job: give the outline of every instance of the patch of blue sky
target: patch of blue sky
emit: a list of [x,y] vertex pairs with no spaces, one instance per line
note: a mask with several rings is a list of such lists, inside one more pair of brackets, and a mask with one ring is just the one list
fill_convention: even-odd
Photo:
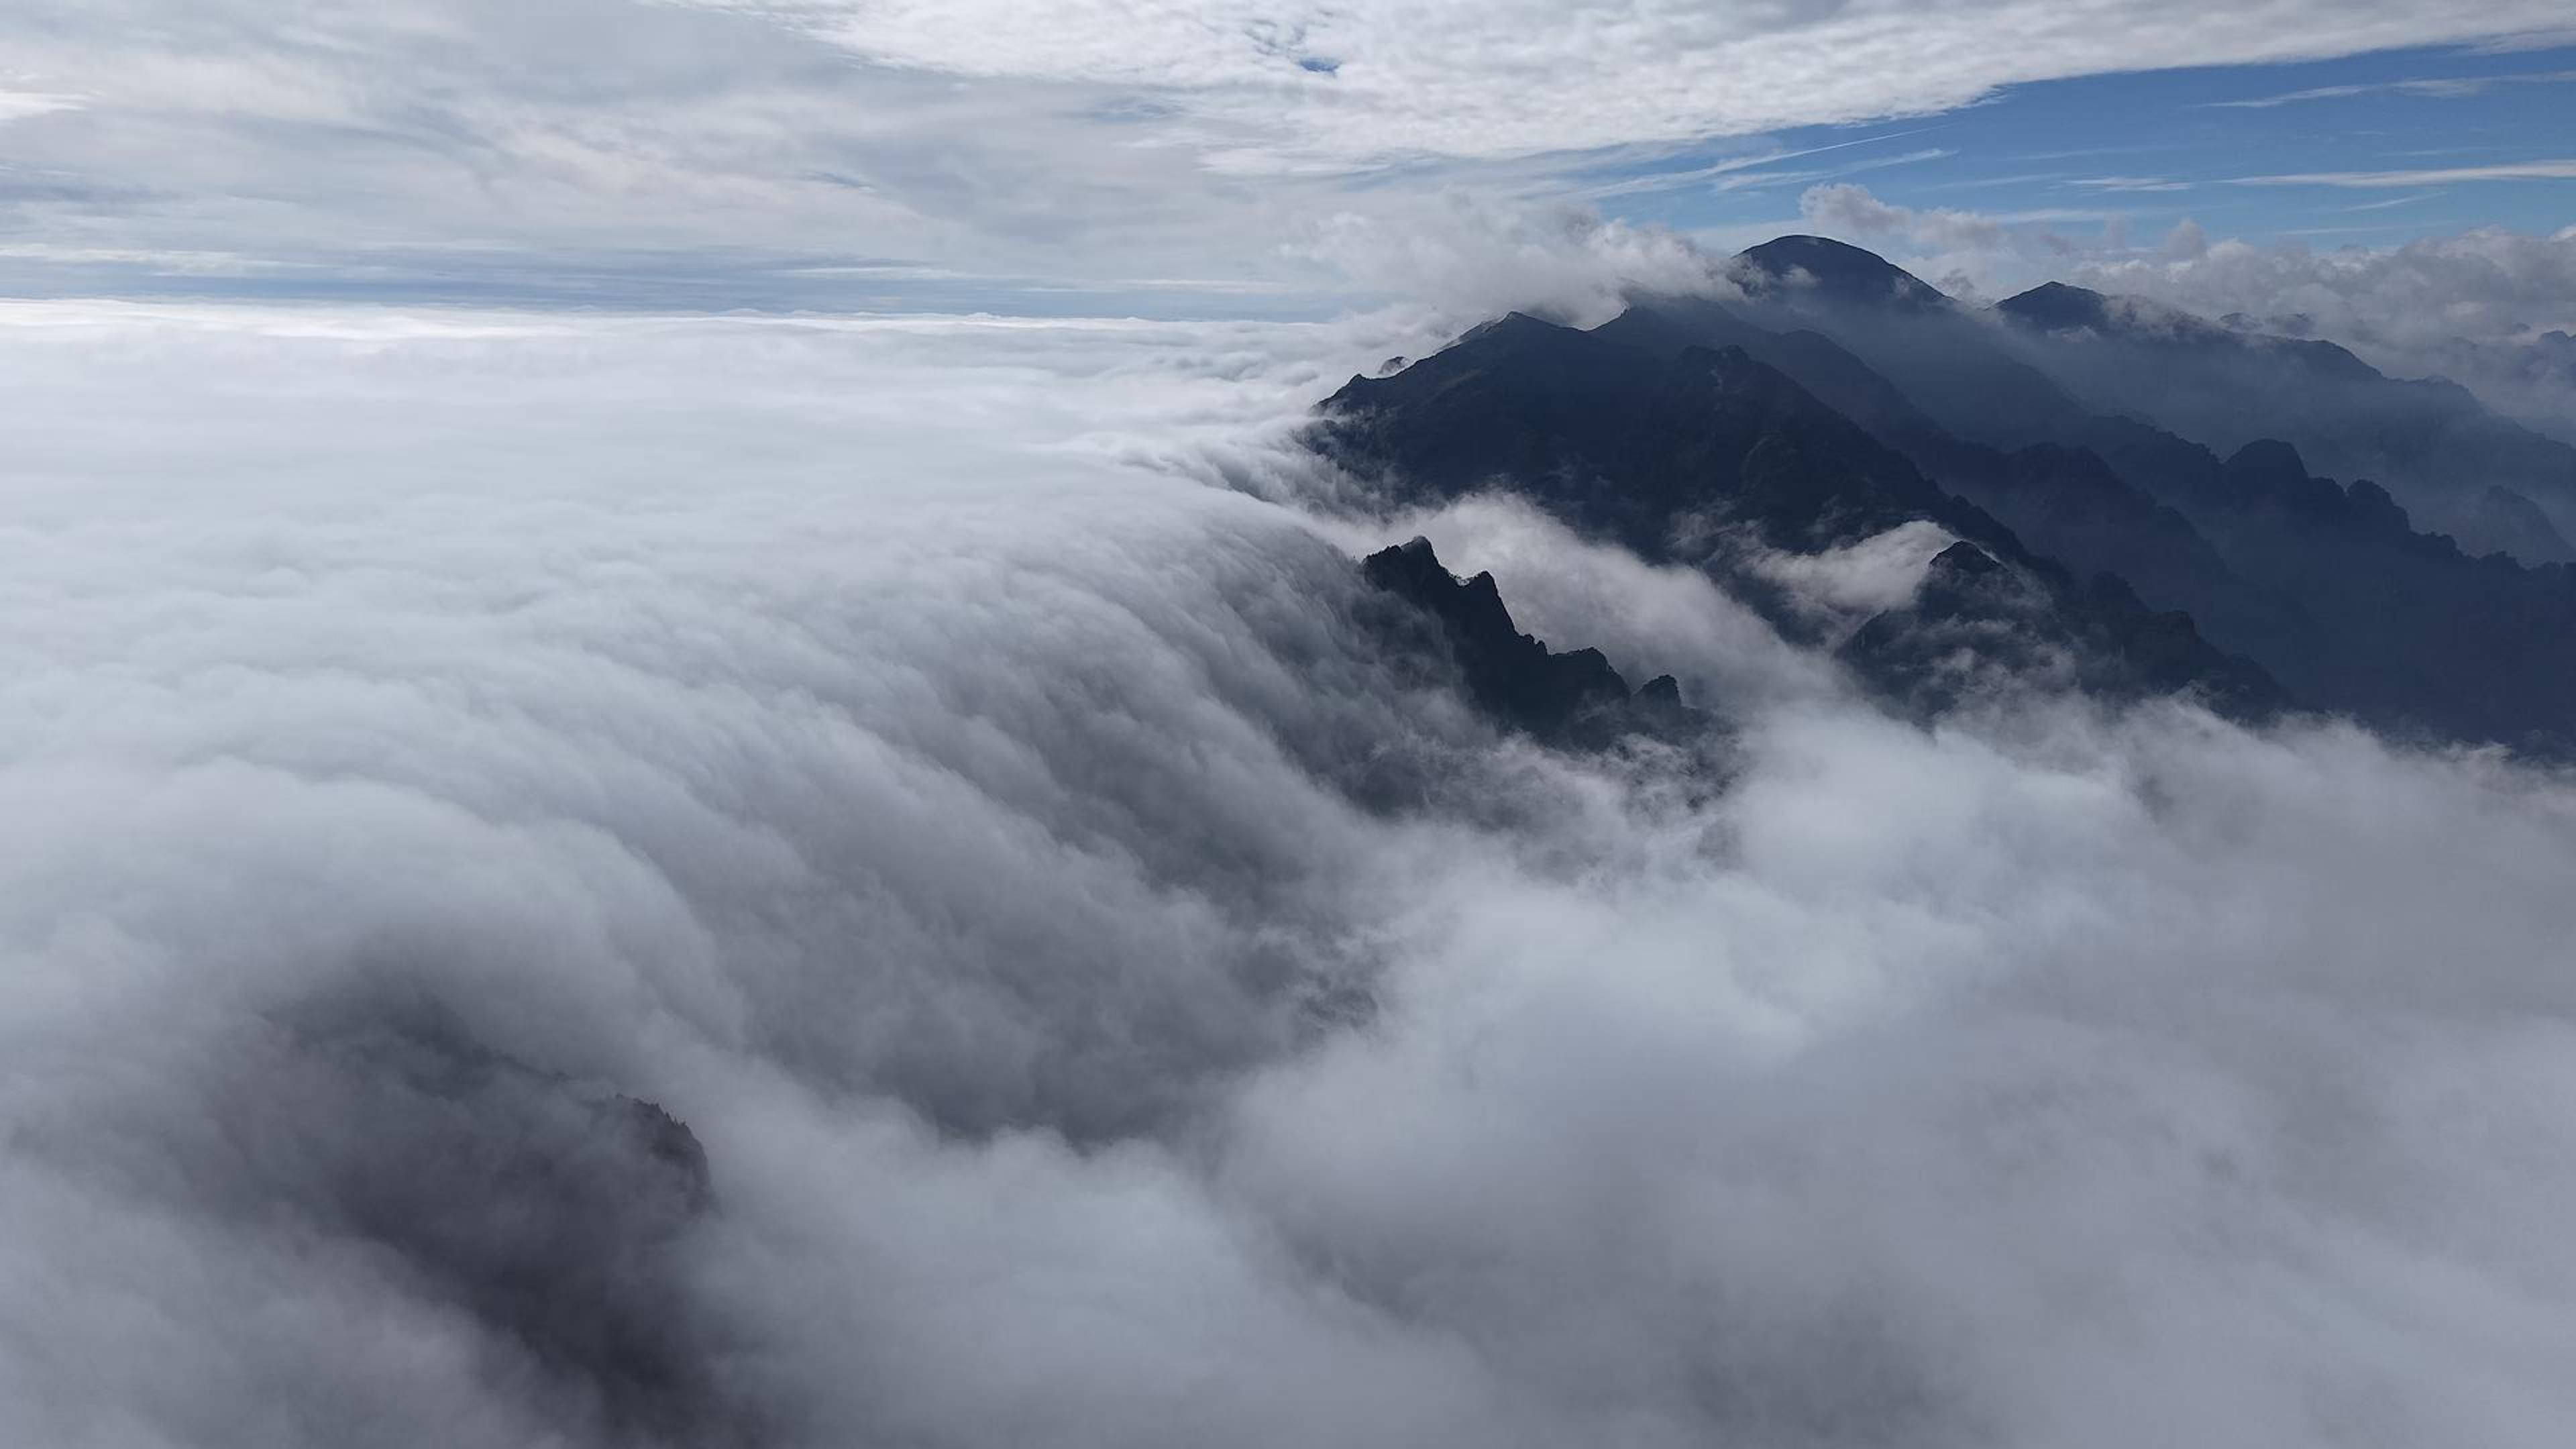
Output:
[[2190,216],[2217,233],[2257,240],[2342,233],[2372,244],[2484,225],[2550,232],[2576,223],[2576,47],[2521,51],[2407,50],[2304,63],[2109,74],[2011,87],[1976,105],[1914,123],[1804,128],[1666,155],[1606,157],[1578,169],[1574,180],[1612,216],[1722,233],[1794,218],[1797,192],[1824,181],[1854,180],[1893,203],[2029,217],[2123,216],[2138,232]]

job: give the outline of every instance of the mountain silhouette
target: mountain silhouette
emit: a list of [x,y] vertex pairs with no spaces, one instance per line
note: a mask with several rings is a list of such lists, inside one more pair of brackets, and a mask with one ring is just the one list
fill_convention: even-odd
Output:
[[[1911,286],[1890,319],[1847,301],[1790,308],[1736,300],[1645,298],[1598,334],[1667,357],[1697,345],[1732,345],[1779,368],[1921,469],[1932,482],[1996,517],[2030,548],[2080,575],[2115,574],[2155,610],[2184,610],[2221,649],[2257,660],[2299,699],[2400,733],[2563,750],[2576,725],[2566,642],[2576,628],[2576,577],[2567,568],[2469,552],[2445,534],[2420,528],[2392,490],[2370,482],[2335,483],[2315,476],[2302,448],[2264,437],[2222,452],[2133,416],[2064,412],[2066,392],[2028,368],[1989,367],[1990,402],[2053,417],[2061,439],[2007,447],[1960,436],[1854,348],[1913,356],[1888,340],[1949,328],[1992,360],[2020,324],[1982,320],[1954,302],[1927,303]],[[2472,503],[2530,537],[2549,538],[2548,520],[2524,494],[2489,484]],[[2035,316],[2075,323],[2117,306],[2095,294],[2061,286],[2023,294]],[[2379,375],[2340,350],[2317,344],[2316,371],[2365,383]],[[1840,276],[1869,275],[1845,257]]]
[[1766,552],[1819,553],[1923,521],[1974,547],[1928,577],[1934,586],[1982,558],[2000,577],[1884,613],[1845,646],[1845,658],[1887,696],[1928,714],[2010,680],[2065,684],[2112,696],[2186,690],[2249,717],[2281,708],[2287,693],[2258,667],[2209,643],[2185,615],[2152,608],[2119,579],[2087,580],[2028,548],[1993,515],[1935,485],[1907,458],[1744,347],[1638,347],[1613,328],[1580,331],[1516,313],[1473,330],[1450,347],[1389,377],[1356,377],[1323,405],[1312,443],[1356,472],[1380,480],[1396,502],[1436,503],[1492,487],[1515,490],[1580,532],[1619,543],[1650,559],[1702,567],[1793,632],[1814,627],[1762,572]]
[[1706,715],[1683,704],[1676,679],[1659,675],[1634,692],[1600,652],[1587,647],[1560,654],[1516,627],[1490,571],[1462,580],[1445,569],[1427,538],[1417,537],[1369,556],[1362,564],[1368,582],[1414,607],[1434,624],[1467,697],[1494,721],[1554,745],[1604,750],[1633,735],[1679,743],[1708,725]]

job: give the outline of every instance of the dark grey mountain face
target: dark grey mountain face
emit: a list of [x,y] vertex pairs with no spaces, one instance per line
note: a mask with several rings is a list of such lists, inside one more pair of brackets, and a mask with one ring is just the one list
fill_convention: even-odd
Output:
[[1751,249],[1737,257],[1735,271],[1745,295],[1737,306],[1747,320],[1772,332],[1811,330],[1831,339],[1891,384],[1915,407],[1958,438],[2002,448],[2071,440],[2092,412],[2045,373],[2018,355],[1998,323],[1866,251],[1822,238],[1792,236]]
[[[1448,349],[1388,378],[1356,378],[1327,403],[1312,439],[1319,448],[1411,501],[1439,501],[1494,486],[1516,489],[1581,532],[1619,542],[1646,557],[1704,567],[1795,633],[1809,626],[1750,566],[1765,550],[1812,552],[1850,544],[1911,522],[1931,522],[1975,546],[1939,570],[1931,598],[1871,621],[1844,656],[1893,699],[1929,713],[2008,680],[2077,686],[2113,696],[2190,689],[2242,714],[2277,709],[2286,696],[2262,670],[2207,643],[2186,616],[2156,613],[2116,579],[2086,586],[2060,565],[2033,552],[1992,516],[1935,486],[1907,459],[1744,348],[1634,346],[1613,328],[1584,333],[1517,315],[1475,330]],[[1981,562],[1999,577],[1968,586],[1962,572]]]
[[[2509,559],[2470,557],[2445,536],[2418,531],[2383,488],[2313,479],[2297,450],[2267,443],[2237,467],[2208,447],[2131,417],[2089,414],[2067,423],[2058,388],[2015,394],[2028,373],[1987,369],[1998,399],[2058,419],[2075,441],[2000,448],[1957,434],[1854,350],[1810,327],[1779,333],[1754,322],[1781,311],[1705,300],[1661,300],[1635,307],[1596,334],[1669,357],[1695,345],[1734,345],[1784,371],[1948,489],[2003,520],[2025,544],[2082,574],[2113,573],[2155,608],[2186,610],[2218,646],[2256,660],[2301,699],[2396,731],[2560,750],[2576,731],[2567,642],[2576,631],[2576,577],[2563,567],[2522,568]],[[1911,279],[1844,288],[1845,297],[1896,294],[1899,325],[1920,330],[1927,315],[1946,315],[1967,346],[1994,347],[1993,330]],[[1865,343],[1884,330],[1849,300],[1789,317]],[[2512,490],[2490,489],[2471,506],[2496,515],[2502,528],[2535,531],[2535,508]]]
[[[2501,550],[2528,564],[2576,559],[2576,447],[2489,412],[2472,394],[2446,381],[2389,379],[2340,346],[2216,325],[2167,308],[2051,283],[1986,310],[1970,309],[1867,251],[1816,237],[1785,237],[1744,252],[1735,269],[1746,295],[1725,309],[1771,333],[1818,333],[1895,387],[1913,409],[1958,439],[2009,450],[2039,442],[2093,446],[2105,418],[2143,422],[2224,454],[2263,437],[2289,441],[2326,475],[2380,481],[2431,530],[2452,534],[2473,556]],[[1821,397],[1846,405],[1813,377],[1797,372]]]
[[[1670,357],[1694,345],[1735,345],[1778,368],[1915,465],[1933,482],[2000,518],[2033,551],[2061,562],[2078,575],[2113,574],[2161,607],[2185,609],[2228,649],[2262,658],[2307,658],[2330,646],[2324,630],[2295,602],[2240,575],[2174,506],[2124,480],[2090,451],[2051,443],[2006,450],[1961,439],[1914,405],[1901,389],[1836,342],[1814,331],[1774,333],[1753,324],[1728,305],[1695,298],[1641,304],[1595,331],[1598,335]],[[2217,458],[2196,449],[2213,471]]]
[[2289,442],[2321,473],[2382,483],[2431,529],[2452,534],[2470,554],[2505,551],[2526,564],[2576,560],[2566,536],[2576,532],[2576,448],[2493,414],[2466,390],[2443,380],[2393,380],[2336,344],[2225,327],[2161,306],[2052,283],[2006,300],[1994,312],[2007,323],[2015,352],[2100,411],[2143,418],[2225,454],[2267,437]]

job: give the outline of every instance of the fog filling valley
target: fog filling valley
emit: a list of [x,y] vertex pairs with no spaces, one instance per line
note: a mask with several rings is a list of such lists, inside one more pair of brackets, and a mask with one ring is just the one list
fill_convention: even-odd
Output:
[[[1387,518],[1294,445],[1303,411],[1351,374],[1436,347],[1456,320],[1396,311],[1325,324],[708,318],[34,302],[0,306],[0,377],[14,403],[1,689],[0,1444],[86,1449],[204,1446],[2054,1446],[2560,1445],[2576,1410],[2576,782],[2486,753],[2408,750],[2314,719],[2247,729],[2185,705],[2027,701],[1918,728],[1694,573],[1649,567],[1498,497]],[[1492,570],[1519,625],[1558,648],[1597,646],[1633,681],[1667,672],[1730,732],[1715,786],[1648,752],[1582,757],[1509,737],[1369,644],[1356,557],[1419,532],[1454,571]],[[1927,525],[1765,571],[1824,619],[1901,598],[1944,539]]]

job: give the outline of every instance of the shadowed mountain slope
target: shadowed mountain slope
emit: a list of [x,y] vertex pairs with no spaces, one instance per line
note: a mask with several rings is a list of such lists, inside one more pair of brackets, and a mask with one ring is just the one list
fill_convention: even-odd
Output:
[[[1596,330],[1603,336],[1667,356],[1718,339],[1780,367],[1922,469],[1934,482],[1991,512],[2033,548],[2085,574],[2108,572],[2130,582],[2153,607],[2187,610],[2218,646],[2256,659],[2301,698],[2397,731],[2559,750],[2576,730],[2576,698],[2566,697],[2568,637],[2576,630],[2576,579],[2562,566],[2525,568],[2506,558],[2471,557],[2445,536],[2417,531],[2383,488],[2313,479],[2295,450],[2256,449],[2271,467],[2234,466],[2212,449],[2131,417],[2088,415],[2070,429],[2078,441],[2001,449],[1957,437],[1850,349],[1814,330],[1780,333],[1756,324],[1743,306],[1701,299],[1655,299]],[[1869,332],[1873,323],[1849,310],[1802,315],[1849,333]],[[2488,507],[2529,511],[2525,501],[2501,489]],[[1900,315],[1939,308],[1909,289]]]
[[[1889,694],[1931,709],[1963,696],[1964,687],[1924,688],[1919,664],[1938,657],[1991,684],[2006,676],[2079,686],[2110,695],[2196,689],[2223,707],[2254,714],[2278,707],[2284,694],[2262,671],[2206,643],[2184,617],[2156,614],[2117,580],[2091,588],[2027,547],[1994,517],[1936,487],[1907,459],[1743,348],[1685,347],[1668,354],[1518,315],[1476,329],[1451,347],[1387,378],[1355,378],[1326,404],[1312,441],[1355,471],[1380,476],[1401,501],[1436,502],[1493,486],[1516,490],[1582,532],[1616,541],[1650,559],[1689,563],[1714,573],[1794,631],[1803,625],[1785,600],[1769,594],[1753,563],[1766,550],[1810,553],[1845,546],[1918,520],[1935,524],[2008,573],[2015,586],[1964,591],[1938,616],[1893,610],[1870,648],[1847,656]],[[1942,647],[1897,648],[1888,636],[1921,626],[1943,632]]]

